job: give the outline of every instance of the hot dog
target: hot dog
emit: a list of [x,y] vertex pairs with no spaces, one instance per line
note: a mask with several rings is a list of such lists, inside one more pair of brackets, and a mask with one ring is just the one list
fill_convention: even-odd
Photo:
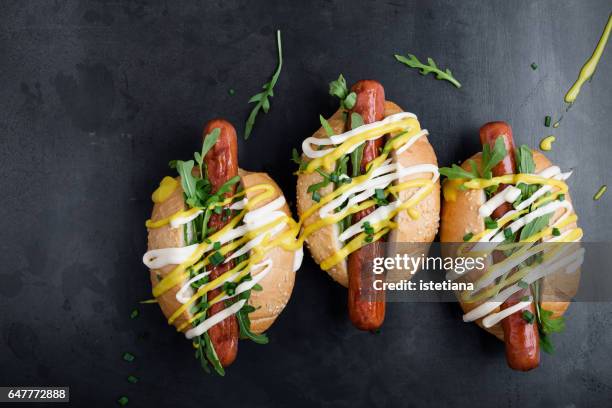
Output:
[[[578,279],[568,280],[569,268],[554,265],[571,265],[571,273],[580,268],[581,253],[575,245],[549,259],[544,254],[546,242],[575,242],[581,239],[582,231],[576,224],[576,217],[565,180],[571,176],[552,164],[543,154],[524,145],[515,148],[511,127],[503,122],[491,122],[480,128],[480,139],[484,152],[475,154],[457,166],[440,168],[440,173],[446,177],[443,188],[444,198],[441,215],[440,242],[454,244],[441,247],[444,256],[485,256],[484,268],[475,269],[467,273],[449,273],[456,279],[474,284],[474,291],[465,290],[457,293],[460,304],[464,312],[463,321],[474,322],[503,341],[508,365],[514,370],[527,371],[538,366],[542,332],[547,335],[542,316],[560,318],[570,303],[558,297],[546,298],[544,293],[576,293]],[[500,139],[505,149],[503,156],[499,143]]]
[[142,261],[149,267],[153,294],[168,321],[192,341],[198,358],[205,369],[213,368],[221,376],[237,356],[238,338],[247,338],[259,343],[267,343],[267,337],[261,334],[270,327],[288,302],[302,257],[301,243],[296,239],[299,229],[277,184],[265,173],[246,172],[238,167],[237,140],[234,127],[226,120],[217,119],[209,121],[204,129],[205,141],[192,160],[173,162],[179,177],[164,177],[159,187],[153,194],[153,214],[146,224],[148,231],[148,250]]
[[[348,305],[349,317],[354,326],[359,329],[369,331],[377,329],[383,324],[385,313],[385,302],[384,291],[373,291],[371,286],[373,279],[363,278],[364,268],[370,268],[374,258],[384,256],[384,251],[379,241],[369,244],[350,254],[348,258]],[[365,124],[373,123],[380,120],[384,117],[384,104],[385,100],[384,89],[379,82],[371,80],[358,81],[350,90],[356,93],[356,102],[351,112],[359,114]],[[365,142],[361,163],[360,173],[365,174],[367,165],[378,156],[384,144],[384,137],[374,140]],[[374,211],[374,207],[370,207],[354,214],[352,218],[353,225]],[[349,115],[349,129],[351,128]]]
[[[385,280],[385,276],[367,272],[373,267],[372,259],[384,256],[382,241],[386,239],[389,243],[432,242],[437,232],[439,217],[439,186],[436,156],[427,138],[427,131],[421,129],[415,115],[401,110],[395,103],[386,100],[383,86],[375,80],[364,80],[347,89],[342,76],[332,84],[337,91],[334,96],[355,94],[354,104],[347,108],[344,102],[336,113],[322,122],[323,126],[302,144],[303,151],[297,183],[297,206],[302,226],[301,238],[305,240],[315,261],[337,282],[348,288],[348,312],[350,321],[361,330],[374,330],[380,327],[385,317],[385,291],[374,289],[374,282]],[[352,154],[363,142],[363,152],[357,177],[351,172]],[[352,129],[351,117],[355,112],[361,116],[364,126]],[[388,136],[403,135],[391,145]],[[395,211],[389,209],[396,205],[403,208]],[[410,279],[413,275],[407,274],[401,279]],[[370,135],[364,140],[363,133]]]
[[[217,191],[223,184],[238,174],[237,139],[235,128],[227,121],[222,119],[213,119],[206,124],[203,133],[203,137],[211,133],[215,128],[220,129],[220,134],[218,140],[204,158],[208,179],[210,180],[213,192]],[[227,368],[237,357],[239,328],[235,315],[233,315],[228,317],[208,330],[209,336],[216,353],[222,366]],[[224,207],[222,214],[212,213],[208,227],[215,231],[219,230],[229,223],[230,219],[226,212],[229,207]],[[216,279],[224,273],[232,269],[235,265],[233,260],[211,269],[210,280]],[[226,307],[222,301],[211,306],[208,313],[209,318],[222,310]],[[224,194],[224,198],[231,197],[237,188],[233,184],[228,192]],[[216,297],[222,290],[214,288],[209,295],[211,299]]]
[[[523,310],[528,310],[534,317],[536,312],[533,302],[528,307],[514,313],[502,320],[502,326],[504,333],[504,337],[507,362],[510,368],[522,371],[527,371],[537,367],[539,363],[539,334],[536,322],[528,323],[523,317]],[[507,153],[500,163],[493,167],[492,172],[494,176],[500,176],[516,173],[514,145],[511,127],[506,122],[490,122],[480,128],[480,140],[483,145],[488,144],[492,150],[497,140],[502,138]],[[520,298],[531,295],[529,289],[522,289],[502,304],[501,309],[506,309],[520,302]],[[492,219],[499,219],[513,208],[511,204],[506,202],[496,209],[492,214]],[[503,254],[496,252],[494,256],[496,263],[503,260]],[[501,184],[496,192],[498,194],[509,186]]]

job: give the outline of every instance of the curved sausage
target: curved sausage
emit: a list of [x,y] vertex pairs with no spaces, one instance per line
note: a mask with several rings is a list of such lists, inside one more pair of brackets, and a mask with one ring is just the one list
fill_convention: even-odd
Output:
[[[362,269],[373,264],[373,258],[384,256],[384,251],[381,243],[377,241],[369,244],[350,254],[348,258],[348,305],[349,317],[354,326],[361,330],[376,330],[383,324],[385,313],[385,297],[384,292],[374,290],[372,284],[375,277],[373,273],[367,274],[362,273]],[[383,85],[374,80],[363,80],[356,83],[351,89],[357,96],[355,105],[351,111],[361,115],[365,124],[372,123],[383,119],[385,98]],[[364,150],[360,168],[361,173],[365,173],[367,165],[379,155],[384,143],[384,137],[375,140],[365,142]],[[374,211],[374,206],[353,214],[352,221],[353,225]],[[349,129],[350,127],[350,114],[349,116]]]
[[[237,151],[237,138],[235,129],[229,122],[222,119],[213,119],[206,124],[202,136],[209,134],[216,128],[220,128],[220,137],[204,158],[206,164],[208,178],[211,183],[213,191],[217,191],[225,182],[238,174]],[[208,330],[209,337],[222,366],[227,367],[234,361],[237,355],[239,334],[239,329],[236,317],[232,315],[226,318]],[[223,227],[229,222],[229,217],[224,215],[224,211],[220,214],[213,213],[210,218],[208,227],[217,231]],[[213,268],[210,275],[211,281],[234,267],[234,261],[229,261]],[[208,312],[208,318],[225,309],[224,301],[211,306]],[[209,292],[208,299],[214,299],[222,290],[218,288]],[[234,194],[235,184],[225,196],[228,197]]]
[[[506,356],[509,367],[516,370],[527,371],[537,367],[540,359],[539,346],[539,334],[536,322],[528,323],[522,318],[523,311],[528,310],[535,316],[535,306],[533,301],[529,306],[515,313],[502,320],[502,326],[504,333]],[[503,138],[507,153],[503,160],[492,169],[493,176],[498,176],[516,173],[516,167],[514,152],[514,146],[511,127],[506,122],[490,122],[480,128],[480,139],[482,144],[488,144],[492,150],[498,138]],[[529,289],[523,289],[512,296],[501,305],[502,310],[517,304],[523,296],[529,296]],[[496,220],[512,209],[510,202],[496,209],[492,216]],[[495,252],[493,259],[497,262],[504,258],[503,254]],[[508,186],[503,185],[495,192],[498,193]]]

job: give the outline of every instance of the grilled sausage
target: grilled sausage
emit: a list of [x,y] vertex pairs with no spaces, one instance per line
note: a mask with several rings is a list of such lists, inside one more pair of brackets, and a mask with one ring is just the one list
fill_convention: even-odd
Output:
[[[230,123],[222,119],[213,119],[207,123],[203,132],[204,136],[210,133],[216,128],[220,129],[219,139],[206,155],[204,159],[206,165],[208,178],[211,183],[213,191],[217,191],[228,180],[238,175],[237,138],[235,129]],[[238,349],[239,331],[236,316],[229,316],[208,330],[209,337],[222,366],[227,367],[236,359]],[[224,210],[221,214],[213,213],[210,218],[208,228],[217,231],[225,226],[230,221]],[[234,267],[234,262],[230,261],[213,267],[209,279],[213,280]],[[208,312],[208,318],[225,309],[224,301],[211,306]],[[213,300],[221,291],[220,287],[209,292],[207,300]],[[235,185],[225,194],[226,198],[234,194]]]
[[[516,370],[525,371],[531,370],[539,365],[539,335],[536,323],[529,323],[524,320],[522,314],[527,309],[535,316],[535,306],[533,301],[528,307],[516,312],[501,321],[504,334],[506,357],[509,367]],[[511,127],[506,122],[490,122],[480,128],[480,140],[483,145],[487,144],[492,150],[497,139],[501,137],[506,148],[507,154],[502,161],[493,168],[492,172],[494,176],[499,176],[516,173],[516,165],[514,155],[514,146]],[[529,289],[523,289],[512,296],[502,304],[501,309],[505,309],[519,303],[521,298],[529,295]],[[513,208],[510,203],[505,203],[493,212],[492,217],[497,220]],[[493,259],[497,262],[504,258],[502,254],[496,252]],[[498,193],[508,186],[501,184],[496,193]]]
[[[373,273],[363,272],[364,267],[371,266],[374,258],[384,256],[384,251],[381,242],[373,242],[350,254],[348,258],[348,305],[349,317],[354,326],[361,330],[374,330],[380,327],[384,321],[385,311],[385,300],[384,292],[374,290],[372,284],[374,277]],[[384,89],[379,82],[371,80],[363,80],[356,83],[351,89],[357,95],[356,102],[351,111],[360,114],[363,119],[364,124],[372,123],[381,120],[384,115],[384,106],[385,100]],[[374,140],[365,142],[360,172],[364,174],[367,165],[377,157],[384,144],[384,137]],[[373,206],[354,214],[352,219],[353,224],[359,221],[375,210]],[[351,126],[349,114],[349,128]]]

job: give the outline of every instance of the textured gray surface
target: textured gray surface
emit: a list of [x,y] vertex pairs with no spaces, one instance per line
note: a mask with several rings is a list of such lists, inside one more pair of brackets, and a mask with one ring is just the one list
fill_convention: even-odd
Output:
[[[246,102],[270,76],[275,64],[274,29],[282,28],[286,61],[269,114],[259,119],[251,140],[239,143],[242,167],[271,172],[290,198],[295,193],[289,152],[317,127],[319,113],[330,114],[337,103],[327,95],[327,82],[342,72],[351,82],[365,77],[376,78],[386,86],[388,98],[417,114],[430,133],[442,165],[461,159],[476,151],[478,126],[489,120],[509,120],[518,142],[534,145],[550,131],[542,126],[544,116],[561,108],[561,98],[595,45],[610,11],[610,1],[438,1],[422,2],[324,1],[298,2],[200,1],[3,1],[0,7],[0,116],[2,212],[0,234],[0,381],[3,385],[69,385],[74,406],[112,406],[120,394],[130,396],[130,406],[202,406],[220,402],[228,406],[437,406],[578,407],[609,406],[612,395],[612,365],[610,361],[612,308],[606,304],[576,304],[569,310],[567,331],[556,337],[557,355],[544,357],[540,369],[524,375],[506,369],[502,344],[474,326],[463,324],[455,304],[392,304],[381,335],[360,334],[351,328],[345,316],[345,292],[318,270],[308,256],[299,274],[293,299],[270,333],[271,344],[262,346],[241,342],[238,360],[224,379],[203,375],[186,340],[167,327],[156,306],[140,306],[141,316],[133,321],[128,316],[138,300],[150,297],[147,273],[140,261],[147,240],[143,224],[151,208],[149,194],[167,171],[167,160],[186,157],[196,148],[203,122],[220,114],[242,126],[250,108]],[[612,49],[608,48],[593,82],[586,87],[558,130],[552,159],[576,170],[570,184],[588,241],[609,241],[611,197],[596,203],[590,199],[601,183],[610,182],[612,110]],[[460,90],[401,66],[391,56],[397,52],[434,57],[441,66],[450,67],[464,85]],[[125,350],[137,356],[132,364],[120,360]],[[128,373],[142,378],[137,385],[126,383]]]

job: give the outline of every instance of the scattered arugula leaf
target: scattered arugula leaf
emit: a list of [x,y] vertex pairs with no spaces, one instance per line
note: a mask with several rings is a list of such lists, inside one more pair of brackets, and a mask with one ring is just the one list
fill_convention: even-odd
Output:
[[437,80],[446,80],[458,88],[462,88],[460,82],[454,78],[450,69],[442,70],[438,67],[432,58],[428,57],[427,60],[427,64],[422,63],[415,55],[409,53],[407,57],[396,54],[394,56],[396,60],[408,66],[409,67],[419,69],[420,74],[425,76],[430,73],[434,73]]
[[268,113],[270,106],[270,102],[268,98],[274,97],[273,89],[277,82],[281,71],[283,62],[282,53],[281,34],[280,30],[276,30],[277,38],[278,65],[270,81],[262,85],[263,91],[251,97],[248,103],[256,103],[247,120],[245,126],[244,138],[248,139],[252,131],[255,121],[260,109],[263,109],[264,113]]

